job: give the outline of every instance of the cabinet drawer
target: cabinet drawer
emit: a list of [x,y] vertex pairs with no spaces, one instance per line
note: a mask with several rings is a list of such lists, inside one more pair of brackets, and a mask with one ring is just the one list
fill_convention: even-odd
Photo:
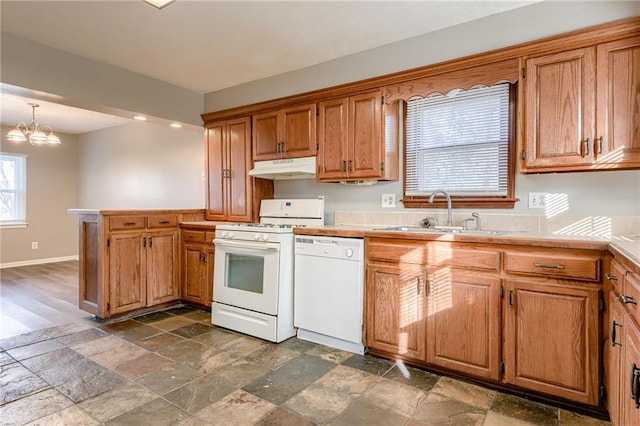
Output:
[[203,231],[183,230],[182,233],[183,238],[183,242],[188,243],[204,243],[205,241],[205,232]]
[[621,264],[614,260],[611,263],[611,271],[605,275],[607,279],[611,284],[612,288],[616,295],[620,295],[622,291],[626,271]]
[[177,225],[177,219],[176,215],[151,215],[147,217],[147,228],[155,228],[176,227]]
[[620,299],[626,306],[629,312],[634,319],[640,323],[640,306],[637,304],[640,303],[640,276],[634,273],[628,272],[625,277],[622,289],[622,293]]
[[145,223],[144,216],[114,216],[109,218],[109,226],[110,230],[135,229],[144,229]]
[[428,245],[428,250],[427,265],[460,268],[465,268],[492,271],[500,271],[500,251],[468,247],[451,247],[451,245],[447,245],[432,243]]
[[205,234],[205,242],[208,244],[213,245],[213,240],[215,237],[215,232],[213,231],[206,231]]
[[388,241],[390,240],[380,241],[370,240],[366,248],[366,253],[367,259],[374,260],[378,260],[390,262],[397,262],[413,264],[422,264],[426,263],[426,247],[422,244],[416,244]]
[[600,281],[600,259],[597,257],[591,257],[584,255],[538,253],[532,252],[529,253],[511,252],[506,251],[504,258],[504,268],[507,273],[538,275],[552,277],[568,278],[589,281]]

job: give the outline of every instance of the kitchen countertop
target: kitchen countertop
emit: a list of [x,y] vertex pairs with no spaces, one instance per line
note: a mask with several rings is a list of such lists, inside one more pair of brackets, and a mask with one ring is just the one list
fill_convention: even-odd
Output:
[[435,233],[404,232],[388,230],[391,226],[377,225],[329,225],[321,228],[295,228],[294,233],[298,235],[314,235],[359,238],[369,237],[402,238],[431,241],[489,243],[490,244],[531,245],[546,247],[601,250],[613,249],[619,254],[624,256],[640,267],[640,236],[616,237],[611,238],[582,236],[560,235],[549,233],[523,232],[506,232],[500,235],[483,235]]

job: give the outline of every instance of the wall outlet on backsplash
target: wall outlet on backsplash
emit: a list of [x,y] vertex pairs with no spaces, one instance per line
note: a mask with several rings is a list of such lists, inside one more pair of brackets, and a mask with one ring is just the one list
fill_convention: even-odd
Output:
[[392,194],[382,194],[381,197],[381,207],[386,208],[394,208],[395,206],[395,194],[391,193]]
[[529,192],[529,197],[528,208],[533,209],[545,209],[547,202],[547,193],[537,192]]

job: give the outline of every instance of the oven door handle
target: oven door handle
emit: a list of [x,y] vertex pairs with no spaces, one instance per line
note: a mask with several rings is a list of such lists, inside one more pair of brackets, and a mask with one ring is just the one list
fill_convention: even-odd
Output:
[[244,249],[248,250],[261,251],[279,251],[279,244],[275,243],[259,242],[254,243],[252,242],[248,242],[232,241],[220,239],[214,239],[213,241],[215,246],[226,247]]

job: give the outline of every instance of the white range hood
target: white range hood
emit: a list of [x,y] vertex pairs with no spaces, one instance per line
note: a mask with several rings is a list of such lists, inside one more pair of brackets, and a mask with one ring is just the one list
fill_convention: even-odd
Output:
[[316,156],[308,157],[262,161],[258,161],[254,163],[254,168],[249,171],[249,175],[253,177],[275,180],[298,179],[309,178],[315,178],[316,170]]

